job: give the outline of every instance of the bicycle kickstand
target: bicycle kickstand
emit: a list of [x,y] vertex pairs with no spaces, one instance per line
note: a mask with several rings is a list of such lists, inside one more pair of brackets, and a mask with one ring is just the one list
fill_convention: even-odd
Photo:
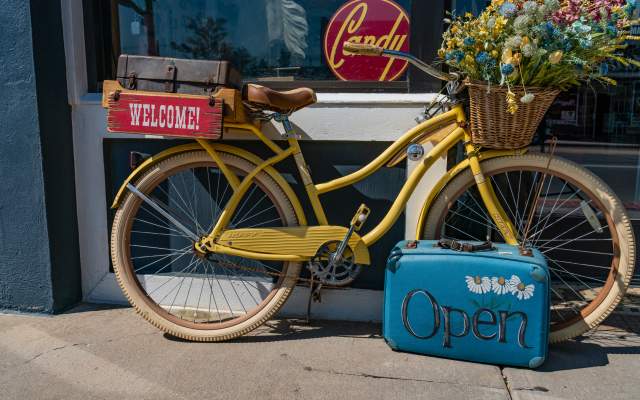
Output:
[[321,302],[321,290],[323,286],[322,282],[316,281],[312,277],[310,281],[310,290],[307,307],[306,320],[307,323],[310,323],[311,309],[312,302]]

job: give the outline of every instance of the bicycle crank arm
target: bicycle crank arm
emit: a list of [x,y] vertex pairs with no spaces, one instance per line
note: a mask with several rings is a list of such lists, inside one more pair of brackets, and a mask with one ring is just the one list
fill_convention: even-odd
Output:
[[348,244],[351,237],[355,231],[359,231],[366,221],[370,213],[370,209],[364,204],[361,205],[352,219],[350,225],[349,229],[333,255],[329,261],[331,267],[342,261],[342,256]]
[[159,213],[166,218],[180,230],[188,237],[193,240],[197,242],[200,238],[183,224],[170,214],[161,206],[155,202],[139,190],[132,184],[128,182],[127,189],[132,193],[138,197],[144,202],[150,206]]

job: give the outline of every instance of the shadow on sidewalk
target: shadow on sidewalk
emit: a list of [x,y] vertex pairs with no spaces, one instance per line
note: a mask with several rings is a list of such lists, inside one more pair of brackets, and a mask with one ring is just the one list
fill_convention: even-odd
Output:
[[640,354],[640,318],[617,314],[613,314],[601,326],[590,332],[573,340],[550,346],[548,361],[536,371],[547,372],[603,366],[609,364],[609,355],[618,354],[630,354],[635,355]]
[[[381,339],[381,325],[374,323],[340,321],[312,320],[309,322],[303,319],[276,319],[269,321],[249,334],[227,342],[230,343],[256,343],[295,340],[303,340],[327,337],[348,337],[364,339]],[[176,341],[184,341],[165,333],[165,339]]]
[[114,304],[98,303],[88,303],[82,302],[71,307],[61,312],[56,315],[70,314],[99,311],[104,310],[118,309],[127,308],[131,308],[131,305]]

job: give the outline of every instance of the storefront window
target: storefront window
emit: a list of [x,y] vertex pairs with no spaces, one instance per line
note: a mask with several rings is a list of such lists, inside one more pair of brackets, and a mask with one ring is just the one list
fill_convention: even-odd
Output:
[[[349,1],[341,0],[166,0],[101,0],[97,1],[85,1],[86,29],[98,36],[97,45],[108,54],[101,57],[98,53],[95,61],[111,65],[97,65],[97,81],[112,73],[118,54],[154,55],[172,57],[202,59],[224,59],[232,61],[247,81],[287,82],[300,80],[322,82],[335,82],[339,80],[328,65],[323,47],[325,33],[333,14]],[[412,14],[412,0],[393,0],[410,18]],[[442,24],[442,16],[423,13],[423,23]],[[402,81],[406,90],[408,73],[403,73],[393,83],[397,88]],[[419,46],[428,40],[421,39],[417,42]],[[421,5],[415,5],[419,11],[425,7]],[[379,85],[384,88],[385,81]]]

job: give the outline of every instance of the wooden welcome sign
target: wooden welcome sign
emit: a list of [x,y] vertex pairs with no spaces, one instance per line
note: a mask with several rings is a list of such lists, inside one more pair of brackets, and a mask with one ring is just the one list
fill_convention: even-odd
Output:
[[109,95],[108,106],[107,128],[109,132],[143,134],[190,138],[218,139],[222,136],[223,113],[223,99],[213,97],[180,95],[145,92],[137,93],[116,91]]

